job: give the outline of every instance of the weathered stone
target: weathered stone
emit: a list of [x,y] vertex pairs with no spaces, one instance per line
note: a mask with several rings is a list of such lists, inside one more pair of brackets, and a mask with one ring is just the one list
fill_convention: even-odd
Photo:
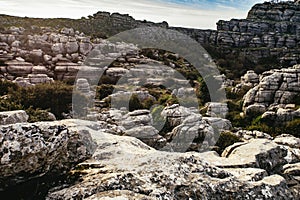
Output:
[[[265,112],[269,106],[275,103],[284,104],[288,104],[293,103],[294,98],[299,94],[300,82],[300,72],[297,65],[293,66],[295,67],[290,68],[274,70],[268,71],[263,73],[260,78],[258,85],[248,91],[248,92],[244,97],[244,109],[245,111],[249,110],[249,105],[251,108],[259,103],[261,105],[266,106],[265,110],[264,108],[259,109],[261,113]],[[287,114],[287,110],[278,109],[276,114],[280,119],[281,117],[284,122],[286,117],[291,116],[290,114]],[[266,114],[271,114],[270,112]]]
[[[90,199],[110,197],[108,198],[137,199],[144,198],[140,195],[146,194],[147,198],[154,199],[185,199],[192,198],[199,199],[203,198],[208,199],[218,198],[222,199],[231,198],[241,199],[250,198],[278,198],[291,199],[293,198],[286,185],[284,180],[281,176],[277,175],[268,176],[263,170],[247,170],[235,171],[233,175],[204,162],[202,157],[206,155],[193,152],[187,153],[170,153],[157,151],[148,147],[136,139],[128,137],[115,136],[102,132],[89,130],[93,138],[97,140],[98,148],[94,154],[92,159],[80,164],[79,167],[87,170],[76,171],[82,174],[82,181],[66,188],[50,192],[46,198],[47,200],[56,199],[88,198]],[[133,195],[128,198],[128,194]]]
[[268,172],[279,172],[281,166],[282,166],[286,163],[285,156],[287,155],[287,151],[279,145],[269,140],[263,139],[253,139],[248,142],[238,143],[233,144],[235,145],[229,146],[223,153],[221,158],[216,153],[208,152],[203,154],[203,159],[206,161],[219,167],[226,168],[249,167],[260,168],[265,170]]
[[91,53],[91,51],[93,47],[91,43],[81,43],[83,42],[79,43],[79,52],[84,55],[87,55],[90,51]]
[[60,122],[42,122],[31,124],[17,124],[0,127],[1,135],[1,143],[0,147],[1,155],[1,162],[0,169],[1,176],[0,180],[1,184],[1,189],[5,189],[6,187],[27,181],[36,176],[42,176],[48,173],[55,172],[63,173],[65,172],[78,163],[87,159],[94,153],[95,145],[88,131],[77,130],[76,127],[68,127],[68,124],[72,123],[72,121],[62,121]]
[[239,130],[239,131],[232,133],[237,136],[242,140],[244,141],[248,141],[252,139],[267,139],[271,140],[274,138],[272,137],[268,134],[258,131],[251,131],[243,130]]
[[13,61],[7,61],[6,64],[8,65],[7,68],[6,67],[8,73],[13,75],[20,76],[28,75],[28,74],[32,73],[33,64],[27,62]]
[[232,125],[230,121],[226,119],[221,118],[209,117],[203,117],[203,121],[204,120],[214,128],[218,129],[219,131],[226,130],[230,130],[232,127]]
[[129,136],[137,138],[144,142],[146,144],[156,149],[159,149],[163,147],[166,143],[166,139],[159,135],[159,131],[154,128],[155,127],[149,126],[138,126],[140,127],[135,127],[125,131],[125,136]]
[[70,54],[77,53],[78,51],[79,46],[77,42],[67,42],[65,48],[66,48],[66,52]]
[[20,123],[27,122],[27,121],[29,117],[26,112],[22,110],[17,110],[19,111],[14,111],[0,112],[0,125],[4,125]]
[[205,113],[209,116],[214,117],[218,117],[225,118],[228,112],[228,110],[227,103],[219,103],[215,102],[211,102],[206,104],[207,109],[207,113]]

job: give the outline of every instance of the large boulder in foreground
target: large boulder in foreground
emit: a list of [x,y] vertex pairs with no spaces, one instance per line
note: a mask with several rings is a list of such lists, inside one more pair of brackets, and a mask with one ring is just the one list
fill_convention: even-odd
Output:
[[204,154],[194,152],[184,153],[166,152],[158,151],[146,145],[136,138],[131,137],[114,135],[107,133],[95,125],[91,126],[86,126],[85,122],[81,121],[80,124],[74,124],[78,130],[90,132],[92,138],[96,140],[98,147],[91,159],[79,164],[72,173],[81,174],[81,179],[72,185],[67,187],[54,189],[49,192],[46,198],[47,200],[68,199],[292,199],[294,198],[286,185],[284,178],[278,175],[273,175],[269,176],[264,170],[256,169],[231,169],[226,171],[205,162],[203,158]]
[[29,123],[0,126],[0,191],[2,191],[9,187],[25,182],[33,178],[40,177],[48,173],[56,173],[57,176],[68,171],[77,164],[91,157],[95,149],[95,143],[93,142],[89,132],[77,130],[74,126],[73,129],[68,128],[69,121],[63,121],[59,122],[42,122],[30,124]]

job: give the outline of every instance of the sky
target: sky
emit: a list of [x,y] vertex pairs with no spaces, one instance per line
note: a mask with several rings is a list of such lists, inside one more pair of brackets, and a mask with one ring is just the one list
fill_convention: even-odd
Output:
[[0,0],[0,14],[6,14],[16,16],[20,16],[50,18],[62,17],[67,18],[80,18],[83,16],[91,15],[99,11],[118,12],[122,14],[128,14],[132,16],[136,19],[157,22],[167,21],[170,26],[175,26],[206,29],[216,29],[216,22],[221,19],[225,20],[229,20],[233,18],[245,18],[249,9],[257,2],[261,3],[265,1],[257,0],[134,0],[57,0],[53,1],[45,0]]

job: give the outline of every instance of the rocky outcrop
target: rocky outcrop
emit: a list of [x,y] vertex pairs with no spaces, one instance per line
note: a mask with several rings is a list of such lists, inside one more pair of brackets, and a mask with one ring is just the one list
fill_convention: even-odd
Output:
[[[280,120],[285,122],[284,118],[293,118],[293,114],[289,114],[289,117],[284,117],[291,111],[285,111],[280,108],[288,109],[294,107],[288,104],[299,104],[298,100],[299,96],[299,90],[300,86],[299,77],[300,73],[299,69],[299,65],[296,65],[292,68],[280,69],[268,71],[263,73],[260,77],[259,83],[254,88],[250,89],[244,97],[244,102],[243,107],[246,114],[256,112],[261,114],[268,110],[274,113],[266,113],[265,116],[266,117],[274,116],[284,120]],[[294,116],[299,115],[295,113]]]
[[289,1],[289,2],[272,3],[266,2],[262,4],[257,4],[252,7],[248,14],[248,18],[240,20],[234,19],[227,21],[220,20],[217,24],[218,28],[217,40],[216,43],[223,46],[243,48],[244,53],[256,60],[263,57],[278,56],[280,61],[295,63],[299,62],[299,35],[300,25],[299,27],[300,18],[298,13],[300,9],[298,4]]
[[210,116],[211,117],[216,117],[225,118],[228,112],[228,108],[227,103],[211,102],[210,102],[205,105],[205,109],[207,109],[206,115]]
[[11,186],[15,186],[24,182],[44,176],[46,174],[57,173],[56,176],[65,173],[77,164],[89,158],[94,152],[96,146],[88,132],[79,130],[75,127],[68,127],[69,121],[62,121],[60,122],[41,122],[30,124],[25,123],[2,126],[0,128],[0,150],[1,154],[0,163],[1,174],[0,183],[1,187],[0,191],[6,190]]
[[[118,33],[140,27],[161,27],[176,30],[190,36],[202,44],[216,47],[226,54],[230,54],[237,51],[242,56],[247,56],[253,61],[257,61],[262,58],[276,57],[286,65],[299,63],[299,33],[300,29],[299,24],[299,3],[289,2],[272,3],[267,2],[253,6],[246,19],[233,19],[229,21],[220,20],[217,24],[217,30],[204,30],[175,27],[169,27],[167,22],[157,23],[135,20],[130,16],[117,13],[99,12],[89,17],[89,19],[84,18],[77,20],[65,20],[61,19],[58,21],[54,19],[30,19],[30,23],[26,23],[28,19],[6,16],[0,16],[4,20],[0,20],[3,27],[7,27],[8,24],[15,27],[7,28],[0,37],[0,59],[4,61],[10,60],[18,55],[35,64],[40,63],[55,63],[56,55],[63,55],[73,62],[82,61],[89,52],[94,48],[95,40],[91,41],[88,37],[84,36],[83,32],[87,35],[94,35],[104,39]],[[60,28],[59,32],[49,28],[40,28],[42,23],[45,27],[55,25],[55,29]],[[28,34],[28,32],[38,32],[34,35],[29,34],[27,40],[19,36]],[[19,28],[22,24],[26,28]]]
[[[130,128],[126,135],[130,134],[134,137],[120,136],[111,134],[114,129],[102,121],[64,120],[53,122],[42,122],[31,124],[18,124],[1,126],[1,180],[3,187],[0,193],[13,186],[18,185],[29,180],[67,173],[70,169],[76,181],[53,188],[48,193],[46,199],[71,199],[78,198],[85,199],[126,197],[139,199],[144,197],[150,199],[170,198],[174,199],[191,198],[220,198],[255,199],[259,198],[292,199],[297,198],[296,187],[287,188],[287,184],[292,186],[289,178],[296,181],[299,160],[287,161],[290,149],[299,147],[299,141],[291,136],[281,136],[272,141],[272,139],[252,139],[243,143],[237,143],[225,150],[222,158],[213,152],[198,153],[194,152],[182,153],[158,151],[148,146],[136,138],[135,134],[140,131]],[[137,111],[129,114],[133,117],[145,116],[146,111]],[[198,121],[196,116],[189,116],[182,125],[187,126],[187,122]],[[151,132],[148,126],[143,126],[144,132]],[[72,169],[79,161],[81,163]],[[282,171],[283,177],[279,175]]]
[[53,78],[49,78],[46,74],[30,74],[29,73],[28,78],[18,77],[13,81],[15,83],[22,87],[28,87],[33,86],[37,84],[48,83],[52,83],[54,82]]
[[[284,178],[278,175],[272,175],[268,176],[264,170],[247,168],[243,169],[221,169],[205,162],[206,155],[193,152],[187,153],[173,153],[157,151],[145,145],[136,139],[129,137],[123,137],[111,135],[107,133],[91,129],[86,127],[80,127],[89,131],[93,138],[97,140],[98,147],[92,158],[80,164],[74,172],[82,174],[82,180],[68,187],[61,189],[54,189],[48,193],[46,199],[70,199],[79,198],[84,199],[111,198],[156,199],[166,198],[173,199],[180,199],[193,198],[197,199],[204,198],[210,199],[215,198],[255,199],[259,198],[292,199],[295,197],[287,188]],[[272,151],[276,152],[278,147],[270,145],[269,151],[265,155],[273,155]],[[258,157],[263,163],[265,157]],[[280,160],[282,155],[278,153],[279,157],[276,161]]]
[[29,117],[25,111],[21,110],[17,111],[14,111],[0,112],[0,125],[4,125],[20,123],[27,122],[27,121]]

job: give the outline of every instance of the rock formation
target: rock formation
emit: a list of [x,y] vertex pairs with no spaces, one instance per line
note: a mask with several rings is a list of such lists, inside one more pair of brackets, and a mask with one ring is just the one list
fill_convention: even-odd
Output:
[[25,111],[21,110],[17,111],[13,111],[1,112],[0,115],[0,125],[5,125],[19,123],[27,122],[27,121],[29,117]]
[[79,130],[74,127],[72,129],[66,126],[70,122],[66,121],[64,122],[41,122],[33,124],[27,124],[25,123],[8,125],[0,127],[0,137],[1,143],[0,147],[1,157],[1,176],[0,183],[1,187],[0,191],[4,190],[32,179],[43,176],[50,173],[57,173],[56,177],[70,169],[77,164],[89,158],[94,152],[96,146],[88,132]]
[[244,97],[244,102],[243,106],[246,114],[255,113],[262,113],[266,112],[264,115],[265,118],[278,118],[277,122],[278,121],[289,121],[294,118],[299,116],[299,111],[295,112],[295,104],[299,106],[299,90],[300,86],[299,77],[300,73],[299,69],[299,65],[295,65],[294,67],[290,68],[286,68],[268,71],[263,73],[260,77],[258,84],[247,92],[247,93]]

